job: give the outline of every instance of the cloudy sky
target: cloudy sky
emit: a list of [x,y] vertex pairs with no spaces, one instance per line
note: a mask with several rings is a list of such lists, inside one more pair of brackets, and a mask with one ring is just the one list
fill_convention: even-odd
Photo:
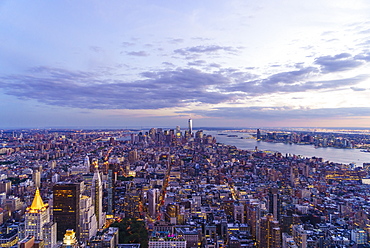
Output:
[[105,1],[83,0],[55,1],[1,0],[0,8],[0,128],[53,127],[79,127],[186,126],[189,118],[193,119],[194,126],[257,127],[370,127],[370,0],[343,1],[339,0],[234,0],[204,0],[200,1],[166,0]]

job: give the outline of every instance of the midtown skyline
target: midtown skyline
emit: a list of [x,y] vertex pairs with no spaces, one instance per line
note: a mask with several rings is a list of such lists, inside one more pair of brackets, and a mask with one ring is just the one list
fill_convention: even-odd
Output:
[[238,127],[370,127],[369,73],[370,51],[370,3],[366,1],[248,1],[112,1],[108,2],[90,1],[59,2],[39,1],[19,1],[0,2],[0,128],[89,127],[173,126],[180,125],[185,128],[188,119],[193,119],[195,126]]

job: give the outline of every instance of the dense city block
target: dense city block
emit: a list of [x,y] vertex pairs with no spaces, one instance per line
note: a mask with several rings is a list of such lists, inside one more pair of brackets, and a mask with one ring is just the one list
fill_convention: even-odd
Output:
[[[370,222],[369,217],[370,181],[369,177],[370,163],[356,166],[335,163],[316,157],[305,158],[301,156],[276,152],[253,150],[243,150],[216,142],[216,138],[200,130],[193,131],[190,119],[187,130],[154,128],[143,130],[7,130],[1,131],[0,170],[0,247],[176,247],[233,248],[248,247],[271,248],[294,248],[369,247]],[[361,146],[365,150],[369,140],[364,136],[323,133],[313,135],[308,133],[263,132],[254,129],[253,137],[262,141],[306,142],[318,146],[352,147]]]

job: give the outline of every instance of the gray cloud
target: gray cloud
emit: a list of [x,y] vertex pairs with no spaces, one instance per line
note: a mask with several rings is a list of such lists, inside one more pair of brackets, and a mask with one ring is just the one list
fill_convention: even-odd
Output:
[[208,87],[231,83],[228,79],[219,74],[207,74],[194,69],[181,69],[172,71],[154,72],[148,72],[140,74],[146,79],[129,82],[125,82],[121,80],[106,79],[105,75],[100,75],[96,73],[74,72],[62,69],[43,67],[32,68],[31,73],[26,75],[14,75],[0,78],[0,88],[3,88],[6,94],[13,95],[23,99],[34,99],[46,104],[89,109],[153,109],[185,106],[192,102],[196,102],[214,104],[233,100],[235,95],[224,94],[220,92],[215,92],[207,91]]
[[174,67],[175,65],[173,63],[167,62],[162,62],[162,65]]
[[210,66],[208,67],[220,68],[221,66],[221,65],[216,63],[212,63],[208,65]]
[[169,43],[173,44],[177,44],[185,42],[184,41],[184,39],[178,38],[172,38],[174,39],[170,39],[169,42]]
[[126,47],[135,45],[135,43],[131,42],[123,42],[121,43],[123,47]]
[[288,107],[234,107],[230,108],[224,107],[226,108],[220,108],[208,110],[190,111],[180,113],[189,113],[196,114],[209,117],[220,117],[234,119],[244,119],[251,118],[255,119],[274,120],[299,119],[309,119],[343,117],[349,117],[370,116],[370,108],[361,107],[347,108],[333,108],[311,109],[304,108],[300,109],[295,109]]
[[[210,64],[202,60],[195,60],[187,65],[194,66],[203,66],[214,72],[209,73],[194,69],[168,69],[176,66],[168,62],[162,62],[167,68],[160,71],[147,71],[140,74],[142,80],[126,81],[119,79],[120,74],[114,74],[112,69],[98,72],[72,71],[58,68],[42,67],[36,67],[24,74],[4,76],[0,78],[0,86],[6,94],[13,95],[23,99],[34,99],[46,104],[81,108],[86,109],[154,109],[186,106],[191,103],[217,104],[222,103],[236,103],[246,98],[274,93],[302,92],[316,90],[335,90],[350,86],[353,91],[361,91],[366,90],[355,85],[367,79],[370,75],[360,75],[350,78],[344,78],[333,80],[316,80],[323,72],[327,73],[357,67],[357,62],[366,63],[370,56],[367,52],[354,57],[345,53],[334,56],[322,56],[315,61],[318,66],[305,67],[302,63],[294,69],[273,74],[265,78],[248,72],[233,68],[223,68],[216,64]],[[198,48],[194,50],[204,51],[211,50],[218,51],[219,48]],[[144,56],[146,52],[132,52],[134,56]]]
[[[355,56],[354,58],[358,60],[363,60],[367,62],[370,62],[370,52],[362,54],[360,54]],[[369,43],[370,45],[370,42]]]
[[221,51],[232,52],[232,53],[236,52],[236,49],[231,47],[221,46],[213,45],[209,45],[211,46],[198,46],[179,49],[174,50],[175,53],[185,56],[187,56],[191,54],[200,54],[204,53],[208,54],[217,52]]
[[[335,89],[341,87],[354,85],[370,77],[367,75],[359,75],[354,77],[334,80],[318,81],[311,81],[311,79],[320,74],[318,69],[314,67],[306,67],[298,70],[278,73],[272,75],[265,79],[248,80],[224,86],[223,88],[225,91],[242,92],[246,93],[248,95],[259,95],[271,93],[284,92],[303,92],[313,90]],[[244,79],[250,79],[257,76],[250,74],[246,74]],[[234,74],[238,76],[238,73]]]
[[334,56],[325,56],[319,57],[315,59],[315,63],[321,66],[321,69],[323,73],[327,73],[339,71],[343,71],[353,69],[358,67],[362,65],[364,61],[361,61],[351,56],[350,54],[346,53],[342,53]]
[[146,52],[144,51],[131,51],[133,52],[128,52],[125,54],[132,56],[146,57],[150,55]]
[[367,89],[366,88],[352,87],[350,88],[354,91],[366,91]]
[[91,51],[93,51],[97,53],[101,52],[104,50],[100,47],[96,46],[91,46],[89,47]]
[[188,62],[188,65],[191,66],[202,66],[207,62],[203,60],[195,60],[197,61]]

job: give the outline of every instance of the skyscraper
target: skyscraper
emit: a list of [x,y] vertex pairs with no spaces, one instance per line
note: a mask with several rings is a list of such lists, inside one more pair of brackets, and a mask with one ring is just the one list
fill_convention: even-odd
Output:
[[260,129],[257,129],[257,135],[256,136],[257,140],[261,140],[262,136],[261,138],[261,134]]
[[32,177],[34,184],[36,188],[40,188],[41,184],[41,174],[39,170],[35,170],[32,175]]
[[272,214],[273,214],[274,221],[275,220],[279,220],[280,218],[280,200],[278,190],[277,188],[272,188],[269,190],[268,197],[268,212]]
[[257,239],[258,245],[258,247],[269,248],[280,248],[281,246],[281,231],[279,226],[279,222],[274,220],[272,214],[271,215],[270,213],[260,219],[259,226],[259,235]]
[[83,166],[85,167],[87,172],[90,171],[90,160],[88,155],[87,154],[84,160]]
[[102,184],[98,167],[98,165],[97,161],[94,161],[94,165],[95,169],[93,178],[92,182],[91,191],[92,200],[94,205],[94,210],[97,221],[97,225],[98,229],[102,227],[104,223],[103,219],[102,204],[103,193],[102,190]]
[[50,221],[50,210],[49,205],[44,203],[40,195],[39,189],[37,187],[33,201],[31,206],[26,209],[25,218],[25,237],[34,235],[35,239],[44,240],[45,248],[51,248],[55,247],[56,243],[56,225]]
[[91,197],[84,195],[83,195],[80,200],[80,231],[80,238],[79,240],[83,242],[87,242],[92,237],[96,235],[97,231],[97,222],[96,217],[94,211],[94,206]]
[[152,218],[156,218],[156,210],[159,199],[160,192],[159,189],[155,188],[154,189],[150,189],[148,192],[148,210],[149,214]]
[[54,220],[57,224],[57,240],[62,241],[65,233],[67,229],[73,229],[76,233],[77,238],[79,239],[80,229],[80,193],[80,183],[65,182],[61,182],[54,185],[53,190],[53,212]]
[[193,129],[192,119],[189,119],[188,121],[189,133],[192,137]]

